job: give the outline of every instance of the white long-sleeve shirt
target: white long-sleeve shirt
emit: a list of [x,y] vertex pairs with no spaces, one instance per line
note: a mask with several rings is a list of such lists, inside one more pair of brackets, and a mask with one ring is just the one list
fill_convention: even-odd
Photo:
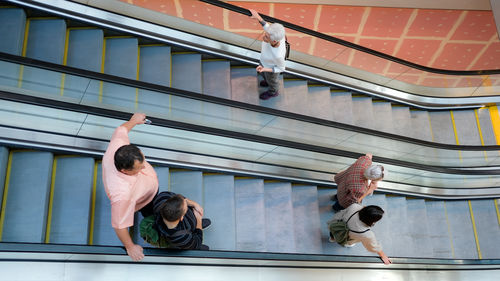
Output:
[[[349,232],[349,241],[346,243],[351,245],[356,243],[361,242],[368,251],[377,253],[382,250],[382,246],[377,240],[373,231],[369,229],[367,232],[361,233]],[[354,203],[347,208],[336,213],[331,221],[339,221],[337,220],[347,221],[351,215],[363,208],[361,204]],[[364,224],[359,218],[359,213],[351,218],[348,223],[348,228],[352,230],[359,231],[363,231],[369,227]]]
[[[281,39],[278,47],[272,47],[271,44],[263,41],[261,48],[261,53],[260,62],[263,67],[273,69],[273,73],[279,73],[285,71],[285,57],[286,53],[285,38]],[[270,23],[266,23],[263,27],[266,32],[268,32],[269,24]]]

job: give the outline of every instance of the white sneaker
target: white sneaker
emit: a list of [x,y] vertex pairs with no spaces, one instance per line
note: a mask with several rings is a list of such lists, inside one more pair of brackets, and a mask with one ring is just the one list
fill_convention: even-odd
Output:
[[329,238],[329,242],[334,243],[336,242],[334,238],[330,237]]
[[357,244],[346,244],[342,245],[345,247],[349,247],[349,248],[354,246]]

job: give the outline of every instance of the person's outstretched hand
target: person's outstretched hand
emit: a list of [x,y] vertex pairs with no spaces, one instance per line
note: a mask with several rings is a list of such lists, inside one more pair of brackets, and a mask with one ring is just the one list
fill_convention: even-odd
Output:
[[251,13],[251,18],[253,18],[259,20],[261,18],[257,11],[253,9],[249,9],[249,10]]
[[133,261],[140,261],[144,258],[143,249],[140,245],[134,244],[132,246],[126,247],[127,253]]
[[146,115],[143,113],[135,113],[130,119],[129,121],[133,123],[134,125],[143,124],[144,124],[146,119]]

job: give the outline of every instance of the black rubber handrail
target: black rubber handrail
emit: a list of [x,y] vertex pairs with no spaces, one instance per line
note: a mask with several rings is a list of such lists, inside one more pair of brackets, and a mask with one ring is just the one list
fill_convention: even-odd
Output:
[[[261,14],[263,19],[270,22],[280,23],[285,27],[306,34],[353,49],[391,61],[416,69],[433,73],[449,75],[487,75],[500,74],[500,69],[478,70],[451,70],[428,67],[395,57],[369,48],[344,40],[293,24],[276,18]],[[198,0],[222,8],[249,16],[252,14],[247,9],[224,2],[216,0]]]
[[[210,127],[154,117],[148,117],[157,126],[182,130],[247,141],[267,144],[300,150],[344,157],[357,159],[364,154],[331,148],[274,138]],[[117,119],[128,120],[131,113],[110,109],[78,104],[33,96],[0,91],[0,99],[59,109],[88,114]],[[500,169],[475,169],[480,167],[458,168],[452,167],[428,165],[383,157],[373,156],[373,161],[385,164],[425,171],[440,173],[460,175],[500,175]]]
[[[314,254],[279,253],[210,250],[211,251],[163,249],[145,247],[144,254],[151,257],[194,258],[208,259],[202,264],[194,264],[187,261],[173,263],[169,261],[161,262],[152,262],[142,261],[141,264],[185,264],[203,266],[232,266],[219,263],[215,264],[208,262],[212,259],[226,259],[238,261],[237,267],[284,267],[279,265],[268,265],[259,263],[241,264],[241,260],[293,261],[314,262],[353,262],[353,266],[347,268],[352,269],[366,269],[363,264],[371,263],[380,264],[380,258],[373,256],[361,256]],[[18,243],[0,242],[0,252],[35,253],[42,255],[46,253],[97,255],[127,256],[125,248],[121,246],[102,246],[80,245],[25,243]],[[418,258],[390,257],[394,264],[403,266],[408,265],[411,270],[439,271],[446,270],[454,270],[453,266],[460,266],[456,270],[466,271],[473,270],[500,270],[500,259],[460,259]],[[58,260],[52,258],[47,260],[37,255],[37,258],[30,257],[25,259],[21,258],[1,258],[0,261],[55,262],[91,263],[138,264],[131,260],[110,261],[109,259],[91,260],[82,258]],[[344,265],[338,266],[333,264],[329,266],[323,264],[320,268],[316,265],[287,265],[288,268],[317,268],[332,269],[339,268],[346,269]],[[395,268],[390,266],[377,268],[377,270],[405,270],[401,267]],[[431,265],[438,265],[452,268],[428,267]],[[472,266],[465,269],[464,266]]]
[[370,129],[309,116],[271,108],[212,96],[206,95],[145,82],[112,75],[82,69],[38,60],[30,58],[0,52],[0,61],[4,61],[48,70],[102,81],[168,94],[212,103],[245,110],[267,114],[271,115],[324,126],[331,127],[378,137],[439,149],[470,151],[500,151],[500,145],[487,145],[483,146],[477,145],[456,145],[431,142]]

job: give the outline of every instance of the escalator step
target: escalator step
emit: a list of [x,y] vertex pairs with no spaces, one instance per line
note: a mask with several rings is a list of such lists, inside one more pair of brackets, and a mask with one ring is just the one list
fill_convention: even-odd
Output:
[[429,241],[432,247],[433,251],[433,257],[440,258],[453,258],[451,237],[449,233],[448,226],[449,225],[447,216],[446,211],[446,207],[444,201],[425,201],[426,207],[428,223]]
[[51,176],[53,157],[52,153],[46,152],[20,151],[16,152],[12,152],[12,160],[10,169],[10,180],[8,184],[7,198],[3,198],[6,203],[3,207],[4,215],[2,238],[2,242],[22,242],[43,243],[45,238],[46,226],[46,220],[49,200]]
[[203,177],[202,172],[196,171],[170,171],[170,190],[175,193],[181,194],[187,198],[200,204],[203,205]]
[[323,226],[320,222],[317,186],[293,186],[292,189],[293,209],[294,231],[296,252],[299,253],[318,254],[322,254],[321,229]]
[[487,199],[483,200],[471,200],[471,204],[473,211],[479,244],[483,260],[484,259],[496,259],[500,258],[500,245],[499,241],[500,237],[500,224],[497,215],[498,215],[495,206],[496,203],[494,199]]
[[184,54],[180,54],[172,53],[172,87],[180,89],[197,93],[202,93],[202,77],[201,54],[191,53]]
[[208,245],[210,249],[219,250],[225,250],[234,251],[236,248],[236,232],[234,180],[234,176],[224,175],[204,175],[203,179],[204,189],[204,211],[205,217],[209,218],[212,222],[212,226],[205,230],[204,231],[204,244]]
[[245,67],[246,68],[232,67],[231,70],[231,98],[234,100],[246,103],[257,105],[259,104],[259,90],[257,85],[258,81],[257,74],[255,68]]
[[[23,46],[26,20],[26,15],[24,10],[15,8],[0,8],[0,39],[0,52],[3,52],[16,55],[21,55]],[[16,87],[17,85],[21,66],[1,61],[0,64],[0,85],[11,87]]]
[[230,75],[231,77],[230,62],[228,61],[202,61],[203,89],[203,94],[214,96],[227,99],[231,99],[231,86]]
[[477,259],[478,255],[474,235],[474,233],[469,210],[468,202],[464,200],[460,201],[446,201],[446,207],[447,213],[453,245],[454,258],[461,259]]
[[[29,24],[28,39],[26,49],[26,57],[40,60],[58,64],[62,64],[63,62],[66,33],[66,24],[64,20],[60,19],[32,19]],[[24,70],[22,87],[39,93],[43,95],[60,95],[62,77],[61,73],[43,70],[25,66]]]
[[352,96],[350,92],[341,92],[331,91],[331,95],[332,115],[333,121],[348,124],[354,125],[353,106],[353,101]]
[[333,113],[332,112],[332,106],[330,103],[331,99],[330,92],[330,88],[328,87],[312,86],[314,87],[308,87],[308,96],[309,104],[308,102],[309,112],[305,115],[310,115],[310,116],[322,119],[328,120],[332,120]]
[[[103,31],[99,29],[70,29],[69,32],[67,54],[67,60],[66,64],[69,66],[97,72],[101,72],[102,59],[103,53]],[[63,94],[64,96],[78,100],[97,100],[99,93],[99,81],[89,81],[89,79],[72,75],[66,75],[64,84],[65,88]]]
[[86,157],[73,157],[63,158],[57,157],[56,175],[53,193],[52,213],[50,227],[49,243],[76,244],[82,244],[86,245],[88,241],[92,187],[94,176],[94,159]]
[[252,251],[261,252],[266,251],[266,227],[265,214],[264,191],[264,185],[263,180],[257,179],[239,179],[235,181],[236,234],[236,251]]
[[293,212],[292,197],[291,184],[282,182],[266,182],[264,186],[266,234],[266,252],[274,252],[291,253],[295,252],[295,244],[294,229]]

